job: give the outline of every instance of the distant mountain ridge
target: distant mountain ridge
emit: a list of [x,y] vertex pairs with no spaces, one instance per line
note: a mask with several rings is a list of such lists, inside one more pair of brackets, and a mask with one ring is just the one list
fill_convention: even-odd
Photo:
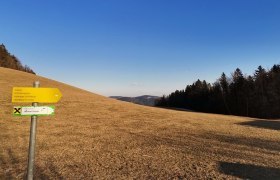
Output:
[[147,95],[141,95],[143,96],[132,97],[116,96],[110,96],[110,98],[111,98],[123,101],[130,102],[137,104],[149,106],[154,106],[157,99],[161,98],[157,96]]

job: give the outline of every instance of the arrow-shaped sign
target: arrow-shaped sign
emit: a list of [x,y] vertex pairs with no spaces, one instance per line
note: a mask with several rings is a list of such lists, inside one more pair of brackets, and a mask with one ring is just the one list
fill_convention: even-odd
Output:
[[54,113],[55,107],[53,106],[36,106],[38,107],[30,106],[15,106],[13,110],[13,115],[18,116],[29,116],[36,115],[40,116],[47,115],[54,115]]
[[23,103],[28,102],[50,103],[55,103],[59,101],[62,96],[61,92],[56,88],[37,88],[19,87],[14,87],[12,93],[12,102],[19,102]]

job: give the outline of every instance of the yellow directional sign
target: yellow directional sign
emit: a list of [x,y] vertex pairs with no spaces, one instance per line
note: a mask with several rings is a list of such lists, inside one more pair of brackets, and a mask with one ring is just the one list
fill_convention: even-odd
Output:
[[12,93],[12,102],[16,102],[25,103],[30,102],[49,103],[54,103],[59,101],[62,96],[61,92],[56,88],[38,88],[20,87],[14,87]]

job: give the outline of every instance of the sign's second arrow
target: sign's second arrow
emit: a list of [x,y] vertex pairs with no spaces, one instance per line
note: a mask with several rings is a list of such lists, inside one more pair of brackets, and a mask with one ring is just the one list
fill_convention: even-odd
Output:
[[13,115],[16,116],[25,116],[40,115],[38,116],[54,115],[54,113],[55,107],[53,106],[36,106],[38,107],[30,106],[25,106],[27,107],[21,106],[15,106],[14,108]]

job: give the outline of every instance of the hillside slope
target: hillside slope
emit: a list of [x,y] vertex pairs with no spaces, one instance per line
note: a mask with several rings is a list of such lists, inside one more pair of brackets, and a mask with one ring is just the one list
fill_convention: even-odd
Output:
[[52,117],[39,117],[37,131],[36,158],[36,179],[126,179],[130,178],[143,179],[169,179],[173,178],[200,179],[212,178],[216,179],[259,178],[276,179],[280,177],[280,120],[271,121],[231,116],[175,111],[137,105],[107,98],[58,82],[23,72],[8,69],[0,68],[0,160],[0,179],[23,179],[26,173],[30,117],[13,117],[11,113],[13,105],[23,105],[11,103],[11,95],[12,87],[31,86],[34,80],[39,80],[42,87],[54,87],[59,88],[63,95],[61,101],[56,104],[56,115]]

